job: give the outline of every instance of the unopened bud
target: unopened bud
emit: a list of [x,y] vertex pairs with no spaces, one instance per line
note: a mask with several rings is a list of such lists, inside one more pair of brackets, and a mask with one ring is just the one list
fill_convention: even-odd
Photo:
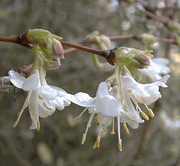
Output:
[[108,50],[110,47],[111,42],[109,38],[110,37],[104,36],[106,35],[101,35],[100,38],[103,43],[104,43]]
[[125,66],[130,64],[133,58],[133,56],[134,55],[130,54],[130,48],[124,47],[119,47],[116,52],[116,63],[122,66]]
[[144,33],[143,35],[142,33],[142,41],[144,44],[151,45],[155,43],[156,41],[155,35],[154,37],[153,35]]
[[29,42],[36,43],[38,42],[39,43],[43,42],[48,36],[50,33],[49,31],[42,29],[31,29],[33,30],[29,29],[27,32],[27,38]]
[[53,39],[53,44],[55,55],[58,57],[56,58],[63,59],[64,59],[64,51],[60,41],[59,41],[55,39]]

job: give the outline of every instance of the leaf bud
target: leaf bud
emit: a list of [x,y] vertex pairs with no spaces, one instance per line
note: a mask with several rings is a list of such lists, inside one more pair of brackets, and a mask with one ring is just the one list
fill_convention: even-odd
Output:
[[143,35],[142,33],[142,41],[144,44],[151,45],[155,43],[156,41],[156,37],[150,34],[148,34],[144,33]]

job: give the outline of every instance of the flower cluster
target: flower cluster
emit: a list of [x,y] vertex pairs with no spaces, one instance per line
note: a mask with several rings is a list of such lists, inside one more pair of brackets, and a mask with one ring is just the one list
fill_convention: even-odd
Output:
[[121,85],[116,85],[112,86],[111,82],[104,82],[100,83],[95,97],[91,98],[88,94],[81,92],[74,95],[68,94],[66,96],[67,99],[76,104],[83,107],[86,107],[82,113],[77,117],[79,119],[86,110],[91,114],[84,134],[83,133],[82,144],[84,144],[88,130],[91,125],[94,116],[96,115],[95,119],[97,123],[99,123],[100,127],[98,136],[96,141],[93,147],[98,149],[100,146],[100,140],[102,136],[102,132],[106,130],[108,126],[112,125],[112,135],[114,132],[115,118],[117,122],[118,134],[118,138],[119,142],[118,145],[120,152],[122,149],[122,142],[120,134],[120,124],[122,123],[127,133],[129,133],[129,128],[128,130],[127,124],[133,129],[138,129],[139,123],[143,123],[145,121],[140,117],[142,116],[145,120],[149,120],[149,117],[142,110],[139,105],[142,104],[145,106],[147,111],[151,117],[154,117],[154,112],[147,106],[154,102],[162,96],[159,91],[159,87],[167,87],[166,83],[169,75],[164,76],[163,78],[156,82],[148,84],[143,84],[136,82],[134,78],[128,75],[123,75],[125,76],[120,75]]
[[[59,41],[61,38],[46,31],[37,29],[28,32],[28,39],[33,45],[32,51],[35,53],[35,60],[32,68],[31,75],[27,78],[24,77],[12,70],[9,71],[9,76],[8,78],[14,86],[28,92],[25,102],[14,125],[16,127],[24,110],[28,107],[32,122],[30,129],[40,129],[40,124],[39,117],[43,118],[52,115],[56,109],[61,110],[73,103],[85,108],[83,111],[75,120],[81,118],[84,112],[89,111],[90,117],[85,131],[82,138],[82,144],[84,144],[89,129],[94,117],[96,122],[100,126],[96,141],[93,147],[98,149],[100,146],[100,142],[103,132],[110,126],[112,126],[112,130],[111,134],[115,134],[115,124],[117,124],[118,146],[119,150],[122,152],[121,123],[128,134],[129,132],[128,126],[133,129],[137,129],[140,123],[144,123],[144,119],[149,121],[148,113],[150,117],[154,117],[154,112],[147,106],[153,103],[161,97],[161,93],[159,91],[159,87],[167,87],[166,82],[170,76],[166,75],[162,78],[160,74],[166,74],[170,71],[166,65],[169,63],[164,59],[154,59],[150,60],[151,55],[151,51],[144,51],[123,47],[117,49],[116,56],[116,66],[110,69],[106,64],[100,63],[98,59],[94,55],[94,59],[97,66],[105,71],[111,70],[115,68],[115,73],[105,81],[100,83],[95,97],[93,98],[86,93],[80,92],[74,95],[68,93],[62,89],[54,86],[48,85],[45,79],[47,69],[53,70],[60,66],[60,59],[64,58],[63,49]],[[99,37],[97,33],[93,34],[87,38],[95,42],[99,49],[109,49],[110,41],[107,37],[102,35]],[[145,84],[138,83],[130,73],[135,73],[139,72],[147,75],[153,77],[152,80],[156,81],[156,82]],[[145,107],[145,111],[142,110],[141,106]]]

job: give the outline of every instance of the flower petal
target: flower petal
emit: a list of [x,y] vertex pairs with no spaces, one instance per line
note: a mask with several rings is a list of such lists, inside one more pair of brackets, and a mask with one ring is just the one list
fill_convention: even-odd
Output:
[[48,100],[52,100],[56,98],[58,94],[58,91],[53,88],[50,87],[52,86],[46,85],[43,86],[38,89],[38,91],[39,95]]
[[30,97],[29,112],[31,117],[32,123],[30,127],[30,129],[37,129],[37,124],[39,121],[38,106],[38,98],[37,91],[35,90],[33,90]]
[[95,106],[94,101],[94,99],[90,97],[87,93],[80,92],[74,95],[69,94],[65,95],[66,98],[72,102],[80,106],[85,107],[93,107]]
[[13,70],[11,70],[8,72],[11,83],[15,86],[20,89],[22,89],[22,86],[26,79],[26,78],[22,76],[18,73]]
[[[39,112],[39,116],[43,118],[51,115],[55,112],[55,108],[51,105],[51,106],[45,101],[39,100],[39,107],[38,108]],[[48,109],[47,107],[48,104]]]
[[33,74],[25,80],[22,86],[23,90],[25,91],[34,90],[38,88],[39,86],[40,88],[40,85],[39,78],[37,74]]
[[99,85],[96,95],[96,97],[103,98],[104,96],[109,94],[107,84],[105,82],[101,82]]
[[101,112],[103,115],[108,116],[116,116],[120,114],[120,112],[118,110],[118,103],[116,99],[112,96],[111,95],[107,95],[101,99],[100,98],[96,98],[96,105],[95,109],[96,107],[96,112],[99,113]]

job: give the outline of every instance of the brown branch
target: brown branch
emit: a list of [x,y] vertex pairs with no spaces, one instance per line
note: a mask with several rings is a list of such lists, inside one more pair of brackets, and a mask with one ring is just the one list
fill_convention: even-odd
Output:
[[163,16],[158,16],[154,14],[152,14],[152,13],[147,11],[147,10],[139,8],[137,5],[133,4],[132,5],[134,6],[139,10],[144,12],[149,16],[154,19],[158,20],[164,23],[168,23],[173,21],[168,18]]
[[33,46],[28,40],[26,36],[27,36],[28,29],[23,35],[15,36],[9,36],[11,37],[5,36],[0,36],[0,41],[7,42],[15,43],[25,47],[29,48],[29,49],[33,47]]
[[109,51],[105,51],[96,49],[93,49],[89,47],[84,46],[77,44],[72,43],[65,41],[61,41],[61,44],[67,46],[75,48],[79,50],[80,50],[92,53],[92,54],[96,54],[101,56],[105,58],[107,58],[107,57],[109,53]]

